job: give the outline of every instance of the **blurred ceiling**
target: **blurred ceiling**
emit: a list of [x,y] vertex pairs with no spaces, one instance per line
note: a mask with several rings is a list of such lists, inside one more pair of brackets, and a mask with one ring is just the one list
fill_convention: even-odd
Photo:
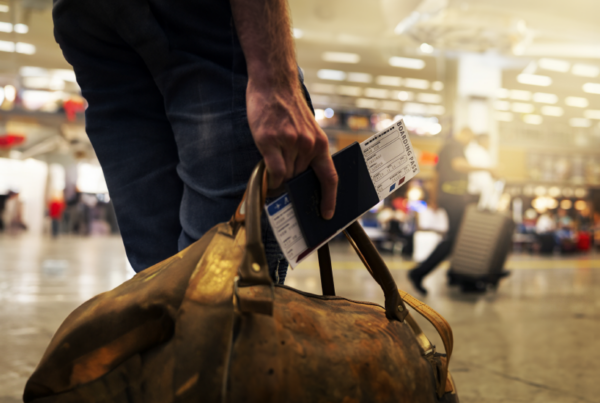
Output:
[[600,27],[597,22],[597,17],[600,13],[600,2],[592,0],[559,1],[555,0],[475,0],[471,1],[447,0],[290,0],[294,27],[303,31],[302,41],[316,43],[368,48],[403,48],[410,53],[412,48],[425,42],[441,50],[458,50],[480,52],[496,49],[499,53],[538,56],[600,58]]

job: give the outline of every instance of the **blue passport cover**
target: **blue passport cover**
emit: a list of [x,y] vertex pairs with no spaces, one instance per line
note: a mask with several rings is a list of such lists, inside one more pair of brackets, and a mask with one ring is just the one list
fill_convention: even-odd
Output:
[[300,228],[308,247],[314,248],[348,225],[379,202],[378,196],[369,174],[361,148],[359,143],[355,142],[332,156],[339,178],[335,214],[331,220],[326,220],[321,217],[320,207],[321,197],[321,189],[319,180],[311,168],[290,180],[286,184],[287,191],[293,206]]

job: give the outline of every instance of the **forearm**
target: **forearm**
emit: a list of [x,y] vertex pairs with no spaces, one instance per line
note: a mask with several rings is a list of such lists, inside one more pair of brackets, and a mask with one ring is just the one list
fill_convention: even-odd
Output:
[[286,0],[230,0],[234,22],[247,64],[249,78],[255,86],[270,90],[297,90],[299,86],[293,39],[291,33],[290,18]]

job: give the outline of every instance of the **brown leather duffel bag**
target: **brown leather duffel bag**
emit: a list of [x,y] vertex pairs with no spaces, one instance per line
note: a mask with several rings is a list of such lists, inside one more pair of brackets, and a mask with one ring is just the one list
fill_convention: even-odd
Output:
[[[320,296],[273,284],[269,276],[260,234],[260,215],[262,211],[261,185],[264,181],[264,166],[261,162],[251,176],[246,199],[230,222],[217,225],[194,244],[176,255],[140,273],[117,288],[94,297],[72,312],[58,330],[25,388],[24,401],[40,403],[123,402],[157,403],[174,402],[424,402],[459,402],[453,382],[447,370],[452,348],[452,333],[446,321],[429,307],[397,289],[391,274],[358,223],[346,229],[346,234],[367,268],[385,292],[385,307],[329,295]],[[439,355],[408,312],[405,302],[426,317],[441,334],[447,355]],[[328,248],[318,251],[325,294],[334,294]]]

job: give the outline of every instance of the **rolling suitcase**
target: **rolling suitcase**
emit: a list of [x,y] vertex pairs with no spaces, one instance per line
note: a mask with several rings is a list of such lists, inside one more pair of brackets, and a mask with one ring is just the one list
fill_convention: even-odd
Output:
[[[193,403],[284,402],[288,403],[371,402],[458,403],[455,386],[448,370],[453,344],[452,332],[447,322],[431,308],[397,288],[394,279],[360,225],[356,221],[345,230],[346,235],[366,267],[384,292],[385,306],[335,297],[329,253],[325,246],[318,250],[324,296],[272,284],[261,239],[260,219],[266,186],[262,162],[252,174],[246,198],[230,221],[217,225],[195,243],[174,256],[143,271],[116,288],[91,299],[72,312],[57,331],[35,371],[25,386],[24,403]],[[441,336],[446,354],[439,354],[409,312],[408,305],[431,322]],[[261,202],[261,183],[264,190]]]
[[448,275],[451,284],[459,284],[463,291],[485,291],[488,285],[497,286],[499,279],[507,274],[503,269],[511,245],[513,232],[515,227],[513,220],[508,216],[487,210],[480,210],[476,205],[467,207],[455,242],[451,259],[451,265]]

